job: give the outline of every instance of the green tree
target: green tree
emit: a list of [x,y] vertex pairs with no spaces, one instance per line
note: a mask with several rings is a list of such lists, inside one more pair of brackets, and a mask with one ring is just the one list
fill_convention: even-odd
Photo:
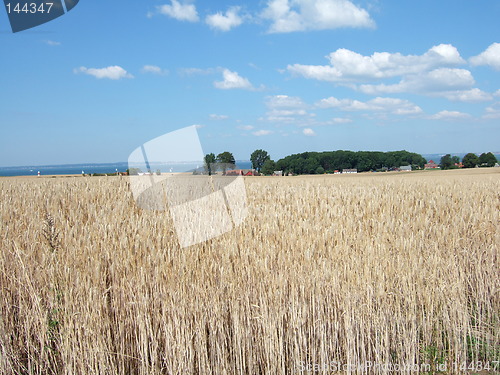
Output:
[[462,161],[463,164],[465,168],[472,168],[476,167],[479,163],[479,159],[477,155],[473,153],[469,153],[465,155]]
[[210,153],[206,155],[205,154],[204,160],[205,166],[205,170],[208,175],[212,175],[215,172],[216,168],[216,157],[214,153]]
[[220,169],[222,170],[224,175],[225,175],[227,169],[229,169],[234,168],[235,164],[235,159],[232,153],[226,151],[217,155],[216,160]]
[[252,163],[252,168],[256,169],[259,173],[262,168],[265,162],[270,159],[270,157],[266,150],[259,149],[257,150],[256,150],[251,154],[250,159]]
[[449,169],[451,168],[453,164],[452,159],[450,154],[447,154],[441,158],[440,164],[440,168],[444,170]]
[[477,163],[481,166],[493,167],[498,161],[494,154],[490,152],[486,153],[482,153],[479,157],[479,163]]
[[413,169],[423,169],[425,164],[427,163],[427,160],[420,155],[418,154],[413,153],[411,157],[411,164]]
[[452,158],[452,162],[453,164],[457,164],[460,163],[460,158],[457,156],[453,156]]
[[321,166],[320,166],[316,169],[315,174],[323,174],[325,173],[325,169]]
[[267,175],[272,175],[276,169],[276,165],[274,161],[270,159],[269,159],[264,162],[264,163],[261,170],[262,174]]

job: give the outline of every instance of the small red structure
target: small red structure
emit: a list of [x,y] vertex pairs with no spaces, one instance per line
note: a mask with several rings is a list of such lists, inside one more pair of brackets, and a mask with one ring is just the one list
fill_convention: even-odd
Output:
[[233,170],[226,170],[225,176],[253,176],[257,175],[257,172],[255,170],[251,169],[237,169]]
[[428,160],[430,161],[426,164],[424,166],[425,169],[434,169],[439,168],[439,164],[438,166],[433,160]]

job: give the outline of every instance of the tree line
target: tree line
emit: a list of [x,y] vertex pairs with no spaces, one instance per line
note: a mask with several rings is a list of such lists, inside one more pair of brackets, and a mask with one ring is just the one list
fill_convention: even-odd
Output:
[[[332,173],[337,170],[350,169],[356,169],[360,172],[374,170],[391,170],[399,167],[403,165],[410,165],[414,168],[421,169],[427,161],[419,154],[406,151],[379,152],[363,151],[356,152],[343,150],[323,152],[307,152],[290,155],[276,161],[272,160],[268,152],[259,148],[253,152],[250,157],[252,168],[263,174],[268,175],[278,170],[282,171],[286,174],[315,174]],[[215,173],[215,169],[226,170],[234,167],[234,157],[231,153],[226,151],[216,156],[212,153],[205,156],[205,171],[209,174]]]
[[492,167],[496,165],[498,161],[494,154],[490,152],[486,153],[482,153],[479,157],[474,153],[469,153],[464,156],[461,162],[459,156],[452,156],[449,154],[444,155],[441,159],[439,165],[441,169],[453,169],[461,167],[460,162],[462,163],[462,167],[466,168],[485,167]]
[[[279,170],[285,174],[316,174],[331,173],[348,169],[355,169],[360,172],[371,171],[380,171],[395,170],[402,166],[412,165],[412,169],[424,169],[427,162],[422,155],[404,150],[387,152],[373,151],[349,151],[343,150],[320,152],[306,152],[290,155],[276,161],[272,160],[268,152],[259,148],[251,154],[250,159],[253,168],[259,173],[266,175],[270,175]],[[478,156],[472,153],[466,154],[461,161],[459,157],[448,154],[442,157],[439,165],[441,169],[451,169],[460,167],[471,168],[478,166],[486,167],[492,167],[498,162],[496,157],[489,151]],[[219,169],[224,173],[229,169],[235,168],[235,158],[231,152],[226,151],[217,155],[210,153],[205,156],[205,173],[212,174]]]
[[[421,155],[403,150],[403,151],[382,152],[362,151],[357,152],[340,150],[323,152],[307,152],[286,156],[275,163],[264,150],[257,150],[252,154],[251,159],[253,166],[263,174],[271,174],[276,170],[280,170],[287,174],[315,174],[332,173],[346,169],[356,169],[361,172],[376,170],[393,170],[404,165],[411,165],[414,169],[419,169],[423,168],[426,161]],[[261,163],[257,165],[252,157],[257,155],[260,157],[256,161]]]

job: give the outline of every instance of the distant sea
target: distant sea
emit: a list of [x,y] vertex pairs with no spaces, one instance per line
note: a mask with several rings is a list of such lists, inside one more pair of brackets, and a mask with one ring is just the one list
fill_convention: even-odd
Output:
[[[86,174],[109,174],[117,172],[125,172],[129,167],[127,162],[119,162],[115,163],[95,163],[73,164],[33,166],[0,167],[0,176],[37,176],[38,172],[42,175],[67,175],[82,174],[82,172]],[[161,164],[156,164],[152,163],[151,168],[155,172],[158,168],[163,172],[183,172],[192,170],[199,165]],[[251,168],[251,161],[237,161],[236,164],[238,169],[247,169]]]

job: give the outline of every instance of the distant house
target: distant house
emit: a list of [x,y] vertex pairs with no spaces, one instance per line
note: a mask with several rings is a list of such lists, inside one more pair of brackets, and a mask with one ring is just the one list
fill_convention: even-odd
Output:
[[335,169],[334,174],[340,174],[342,173],[338,170],[336,170]]
[[402,171],[407,172],[412,171],[412,166],[410,165],[406,166],[400,166],[399,170]]
[[358,173],[357,170],[358,169],[343,169],[342,172],[343,173],[351,174],[354,173]]
[[429,160],[427,164],[424,165],[424,168],[427,169],[434,169],[439,168],[439,165],[434,162],[433,160]]
[[253,169],[236,169],[234,170],[226,170],[226,176],[253,176],[257,175],[257,172]]
[[283,176],[283,171],[281,170],[279,171],[274,171],[273,176]]
[[464,167],[462,162],[458,162],[460,163],[454,163],[455,166],[459,168],[463,168]]

